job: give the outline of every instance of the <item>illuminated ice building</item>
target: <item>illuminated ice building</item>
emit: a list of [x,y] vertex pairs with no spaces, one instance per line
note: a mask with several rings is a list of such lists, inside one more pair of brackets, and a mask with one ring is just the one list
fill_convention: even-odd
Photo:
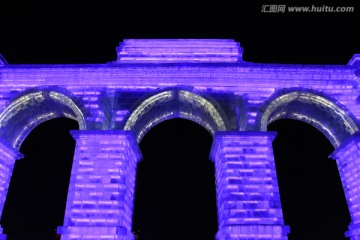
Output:
[[[214,135],[210,158],[215,163],[218,221],[217,240],[259,239],[263,240],[286,239],[290,228],[284,224],[274,161],[272,146],[276,133],[267,131],[267,125],[278,119],[296,119],[312,125],[324,134],[336,149],[331,158],[336,159],[352,221],[346,234],[353,240],[360,239],[360,135],[359,130],[360,108],[360,55],[354,55],[347,65],[298,65],[254,63],[243,61],[241,45],[233,40],[203,39],[158,39],[134,40],[130,39],[123,41],[117,49],[117,61],[102,64],[38,65],[9,65],[2,57],[0,65],[0,214],[3,207],[15,160],[21,159],[20,146],[31,130],[44,121],[58,117],[67,117],[77,121],[81,130],[72,131],[76,146],[66,207],[64,225],[57,228],[62,240],[97,239],[135,239],[131,231],[134,190],[137,162],[142,159],[138,144],[146,133],[154,126],[165,120],[173,118],[184,118],[198,123]],[[6,239],[4,233],[0,239]]]

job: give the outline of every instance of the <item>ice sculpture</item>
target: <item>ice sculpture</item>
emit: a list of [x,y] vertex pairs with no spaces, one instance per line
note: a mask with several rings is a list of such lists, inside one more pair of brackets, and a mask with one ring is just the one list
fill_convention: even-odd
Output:
[[337,164],[344,191],[347,201],[352,222],[349,226],[349,230],[345,233],[346,237],[350,237],[350,239],[355,240],[360,239],[360,207],[359,209],[360,201],[360,177],[359,173],[360,167],[360,132],[357,132],[332,153],[329,157],[336,159]]
[[[2,212],[5,202],[6,195],[9,187],[10,180],[14,166],[16,160],[22,157],[22,155],[18,150],[14,148],[4,141],[0,139],[0,218],[2,213]],[[3,230],[0,225],[0,239],[6,239],[6,234],[3,234]]]
[[215,162],[218,217],[219,230],[217,234],[217,240],[256,239],[270,240],[277,239],[286,240],[289,232],[289,227],[284,225],[279,193],[272,147],[272,142],[276,134],[271,132],[218,132],[215,134],[210,157]]
[[355,54],[347,65],[306,65],[251,63],[242,58],[243,50],[238,43],[230,39],[126,39],[117,47],[117,61],[101,64],[35,64],[10,64],[0,54],[0,214],[4,203],[14,161],[22,156],[17,152],[26,137],[37,125],[52,118],[63,117],[74,119],[79,123],[80,131],[72,133],[77,143],[69,190],[64,226],[58,228],[64,239],[133,239],[130,231],[136,162],[142,157],[136,145],[148,131],[157,124],[170,118],[185,118],[200,124],[215,137],[211,155],[216,165],[219,230],[217,236],[218,240],[247,239],[286,239],[289,229],[283,222],[271,145],[274,134],[266,132],[268,124],[276,120],[286,118],[299,120],[312,125],[324,134],[337,149],[333,156],[337,161],[352,219],[347,235],[353,240],[360,239],[360,225],[358,221],[358,182],[357,178],[358,160],[358,138],[360,111],[360,54]]
[[120,131],[104,130],[100,131],[92,130],[86,130],[84,131],[73,131],[72,134],[76,141],[75,153],[69,188],[64,222],[64,226],[58,228],[58,232],[62,235],[61,240],[98,239],[118,239],[127,240],[135,238],[131,231],[135,178],[136,164],[142,158],[136,142],[132,133],[127,131]]

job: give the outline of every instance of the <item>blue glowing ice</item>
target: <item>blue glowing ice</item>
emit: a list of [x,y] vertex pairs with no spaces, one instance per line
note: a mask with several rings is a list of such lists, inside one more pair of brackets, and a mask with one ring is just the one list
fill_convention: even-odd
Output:
[[260,239],[267,240],[278,239],[285,240],[289,231],[289,227],[284,225],[274,160],[272,148],[272,144],[275,134],[271,132],[248,132],[218,132],[215,134],[210,157],[215,163],[218,216],[219,230],[217,234],[217,240],[238,239]]
[[[12,172],[14,167],[15,161],[23,157],[23,155],[16,149],[4,141],[3,142],[0,138],[0,211],[0,218],[1,216],[3,207],[4,207],[5,202],[8,189]],[[3,234],[3,230],[0,225],[0,240],[5,239],[7,235]]]
[[287,239],[288,227],[284,226],[271,144],[275,134],[266,132],[268,123],[284,118],[295,119],[312,125],[324,134],[337,149],[333,155],[337,161],[352,219],[348,233],[352,240],[360,239],[358,175],[359,155],[358,135],[360,114],[360,87],[360,55],[356,53],[347,65],[297,65],[250,63],[242,59],[243,50],[235,40],[221,39],[129,39],[123,41],[117,49],[117,61],[104,64],[36,65],[10,65],[0,54],[0,215],[3,207],[15,159],[22,157],[18,151],[26,136],[40,123],[56,117],[66,117],[78,121],[80,130],[72,133],[77,142],[67,202],[64,225],[58,229],[63,239],[133,239],[131,228],[136,163],[142,157],[137,145],[148,131],[160,122],[173,118],[184,118],[198,123],[214,136],[211,158],[215,163],[219,225],[218,240],[265,239]]
[[62,240],[85,239],[133,239],[131,228],[136,168],[137,163],[141,158],[141,154],[137,146],[133,133],[128,131],[102,130],[80,130],[71,132],[76,141],[75,153],[69,188],[64,222],[64,226],[58,228],[58,233],[62,234]]

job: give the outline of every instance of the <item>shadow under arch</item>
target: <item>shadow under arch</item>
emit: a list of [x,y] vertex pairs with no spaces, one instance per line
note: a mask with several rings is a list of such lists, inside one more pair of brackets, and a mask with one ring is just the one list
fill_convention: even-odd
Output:
[[37,126],[43,122],[54,118],[63,117],[69,118],[77,121],[79,125],[79,129],[82,130],[86,129],[85,117],[84,116],[86,110],[73,94],[65,89],[54,86],[49,87],[35,88],[29,89],[22,93],[10,102],[0,114],[0,134],[1,138],[17,149],[19,149],[26,136]]
[[1,224],[9,240],[50,239],[55,239],[56,234],[55,229],[63,223],[68,190],[75,146],[75,141],[70,134],[70,130],[78,130],[78,122],[69,118],[59,117],[44,122],[35,127],[26,138],[21,146],[20,151],[25,157],[15,163],[5,203],[1,217]]
[[214,163],[208,159],[212,140],[211,134],[199,124],[187,119],[174,118],[162,122],[149,130],[139,144],[143,155],[143,160],[138,163],[136,179],[135,202],[133,221],[133,232],[140,230],[140,239],[213,239],[218,227],[217,217]]
[[266,131],[269,124],[279,119],[290,119],[299,120],[307,123],[316,128],[326,136],[334,147],[336,149],[347,139],[359,129],[356,119],[350,111],[344,106],[334,99],[318,91],[301,88],[291,88],[287,89],[282,89],[274,93],[264,104],[259,110],[257,116],[257,130]]
[[278,133],[273,143],[273,148],[276,166],[277,177],[280,190],[281,202],[285,223],[290,226],[291,231],[288,236],[289,240],[306,239],[323,239],[332,240],[347,239],[344,235],[351,220],[350,214],[336,162],[328,158],[329,154],[333,152],[334,148],[326,136],[317,129],[309,124],[298,120],[288,119],[280,119],[269,124],[268,131],[273,131]]
[[137,142],[140,142],[144,135],[154,126],[163,121],[175,118],[182,118],[190,120],[197,123],[202,126],[213,135],[215,131],[224,131],[230,129],[229,121],[226,115],[218,103],[210,97],[188,88],[172,88],[168,89],[162,89],[140,101],[137,102],[132,110],[125,120],[124,130],[133,130],[136,136]]

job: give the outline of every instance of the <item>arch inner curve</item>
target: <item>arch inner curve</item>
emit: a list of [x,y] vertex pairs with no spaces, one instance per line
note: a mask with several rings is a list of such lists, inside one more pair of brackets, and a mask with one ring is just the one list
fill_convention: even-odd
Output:
[[51,89],[39,89],[26,93],[12,101],[0,114],[0,136],[11,145],[18,150],[28,134],[38,125],[45,121],[59,117],[66,117],[77,121],[79,125],[79,129],[86,129],[86,124],[82,108],[75,102],[74,97],[62,90],[49,88]]
[[219,105],[212,99],[208,97],[206,98],[190,91],[175,89],[163,91],[152,96],[143,101],[138,105],[127,119],[124,130],[134,130],[138,142],[140,142],[144,135],[154,126],[163,121],[174,118],[184,118],[195,122],[201,125],[213,135],[215,131],[224,131],[229,129],[229,121]]
[[343,141],[359,130],[355,117],[335,100],[331,100],[327,97],[323,96],[319,93],[296,90],[284,91],[274,94],[265,104],[260,110],[257,121],[258,127],[261,131],[267,131],[267,125],[279,119],[293,119],[305,122],[313,126],[323,133],[329,140],[335,148],[339,147]]

